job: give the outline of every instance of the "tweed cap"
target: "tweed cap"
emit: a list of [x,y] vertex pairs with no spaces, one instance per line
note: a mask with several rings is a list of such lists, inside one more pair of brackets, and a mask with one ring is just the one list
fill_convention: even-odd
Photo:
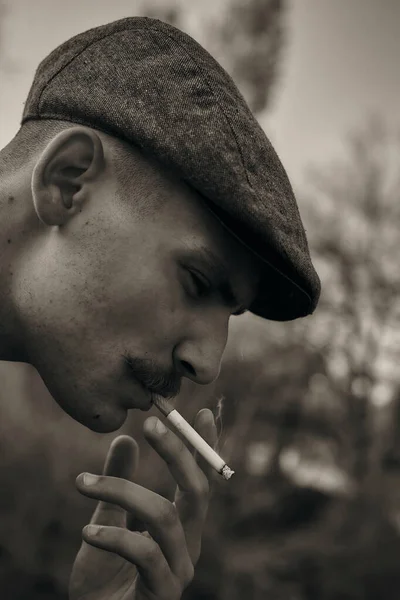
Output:
[[105,132],[134,145],[174,172],[201,195],[208,207],[228,230],[261,259],[264,267],[260,289],[251,311],[267,319],[282,321],[305,316],[314,311],[320,294],[320,282],[311,262],[306,236],[288,177],[274,149],[229,75],[203,47],[181,30],[155,19],[134,16],[89,30],[72,38],[57,48],[39,65],[25,105],[22,122],[40,119],[57,119],[85,125]]

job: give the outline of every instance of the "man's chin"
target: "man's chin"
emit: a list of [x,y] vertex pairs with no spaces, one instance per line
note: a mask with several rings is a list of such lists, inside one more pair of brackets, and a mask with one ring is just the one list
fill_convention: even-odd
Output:
[[114,407],[110,408],[101,408],[97,409],[91,414],[86,412],[77,414],[77,413],[64,408],[64,409],[72,418],[92,431],[99,433],[110,433],[118,430],[123,426],[127,418],[128,410],[122,407]]
[[110,433],[115,431],[121,428],[125,422],[128,414],[126,409],[121,408],[110,413],[103,413],[99,412],[95,414],[91,417],[87,418],[83,424],[90,429],[95,432],[100,433]]

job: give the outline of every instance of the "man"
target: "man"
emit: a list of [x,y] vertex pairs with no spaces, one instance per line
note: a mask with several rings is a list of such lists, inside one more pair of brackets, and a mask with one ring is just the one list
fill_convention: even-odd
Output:
[[[249,310],[266,319],[288,320],[313,313],[321,288],[310,259],[305,234],[288,178],[278,158],[229,76],[201,46],[177,29],[152,18],[129,18],[90,30],[67,41],[40,63],[26,103],[20,131],[0,155],[1,187],[1,359],[27,361],[36,367],[56,402],[75,419],[98,433],[117,430],[123,423],[130,408],[149,410],[153,393],[173,398],[179,391],[182,377],[206,385],[218,376],[231,316]],[[179,487],[175,505],[130,481],[137,453],[134,441],[123,435],[114,441],[106,462],[105,474],[94,481],[78,476],[79,491],[101,501],[91,522],[103,527],[83,529],[84,542],[71,573],[71,598],[177,599],[191,579],[200,550],[201,531],[207,508],[208,480],[206,466],[197,464],[188,449],[153,416],[145,422],[145,437],[166,462]],[[211,445],[215,443],[215,426],[210,411],[200,411],[195,426]],[[147,535],[126,528],[126,510],[146,525]]]

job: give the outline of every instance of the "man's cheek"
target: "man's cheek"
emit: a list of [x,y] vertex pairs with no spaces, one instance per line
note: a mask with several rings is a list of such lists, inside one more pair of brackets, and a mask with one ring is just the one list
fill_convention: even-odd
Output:
[[183,324],[185,320],[185,312],[183,307],[175,302],[171,301],[170,297],[152,295],[147,299],[143,301],[142,307],[137,310],[134,316],[133,323],[133,334],[144,339],[151,353],[150,345],[155,350],[169,347],[176,344],[180,331],[182,336]]

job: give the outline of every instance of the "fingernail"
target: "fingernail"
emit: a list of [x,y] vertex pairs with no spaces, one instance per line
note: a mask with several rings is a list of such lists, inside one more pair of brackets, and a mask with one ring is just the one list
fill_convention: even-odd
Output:
[[157,420],[155,426],[155,431],[159,434],[165,434],[167,431],[167,429],[162,422],[158,419]]
[[98,480],[98,476],[92,474],[86,473],[85,473],[83,477],[83,481],[84,485],[89,486],[94,485]]
[[98,525],[91,524],[86,526],[85,527],[84,529],[86,534],[90,536],[94,536],[98,534],[101,531],[102,527]]

